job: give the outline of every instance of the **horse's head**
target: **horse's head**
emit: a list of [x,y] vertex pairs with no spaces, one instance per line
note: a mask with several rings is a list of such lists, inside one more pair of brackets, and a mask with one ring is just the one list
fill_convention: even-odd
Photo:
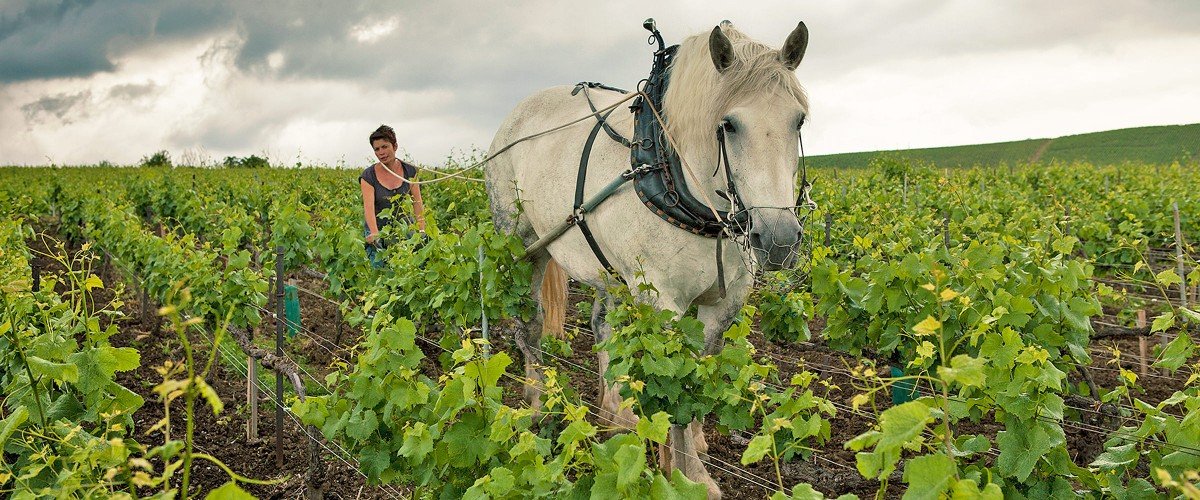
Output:
[[728,173],[718,171],[712,180],[714,188],[741,202],[732,210],[746,210],[749,222],[748,235],[755,259],[763,269],[776,270],[795,266],[802,228],[795,214],[797,172],[799,161],[798,134],[808,112],[807,99],[794,73],[804,55],[808,40],[808,30],[802,22],[792,31],[779,51],[753,41],[724,21],[706,36],[692,37],[683,43],[673,67],[665,102],[671,132],[683,136],[694,153],[682,152],[693,163],[712,165],[720,159]]

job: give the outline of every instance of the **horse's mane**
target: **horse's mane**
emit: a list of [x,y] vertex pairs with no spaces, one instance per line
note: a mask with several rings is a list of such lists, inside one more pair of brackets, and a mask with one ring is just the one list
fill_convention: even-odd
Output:
[[733,64],[723,73],[718,73],[713,63],[709,46],[710,31],[688,37],[682,42],[670,67],[670,81],[664,97],[663,112],[668,132],[687,150],[688,156],[715,157],[715,127],[735,99],[753,93],[773,93],[794,98],[804,109],[808,110],[808,98],[793,71],[786,68],[781,59],[779,50],[750,39],[727,22],[722,22],[721,30],[731,42],[735,56]]

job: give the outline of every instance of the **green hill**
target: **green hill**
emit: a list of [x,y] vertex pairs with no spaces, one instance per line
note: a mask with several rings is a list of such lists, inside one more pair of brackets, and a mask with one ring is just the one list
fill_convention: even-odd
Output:
[[881,154],[895,154],[945,167],[962,166],[982,166],[1028,164],[1032,161],[1049,162],[1065,162],[1084,161],[1098,165],[1118,164],[1128,162],[1155,164],[1168,164],[1175,161],[1194,162],[1200,159],[1200,124],[1142,127],[1066,136],[1050,139],[1037,139],[973,145],[886,151],[859,152],[807,157],[808,165],[820,167],[865,167],[871,158]]

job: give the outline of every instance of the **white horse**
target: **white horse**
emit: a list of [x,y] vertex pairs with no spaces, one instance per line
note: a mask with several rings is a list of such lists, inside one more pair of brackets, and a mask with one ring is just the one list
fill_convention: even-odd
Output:
[[[797,133],[808,111],[808,100],[794,72],[803,57],[808,41],[807,28],[800,22],[779,51],[749,39],[726,21],[709,32],[688,37],[680,46],[671,65],[662,113],[668,135],[674,138],[679,156],[697,175],[685,181],[696,198],[713,200],[718,210],[731,211],[730,203],[714,193],[727,190],[725,175],[710,175],[720,153],[716,138],[717,127],[724,127],[729,172],[750,218],[751,251],[677,228],[646,208],[628,182],[586,217],[598,245],[621,279],[635,289],[635,273],[641,271],[659,294],[640,298],[681,315],[693,304],[705,327],[706,351],[715,352],[722,347],[722,336],[744,304],[754,282],[750,264],[773,270],[792,265],[802,229],[793,212],[779,207],[793,207],[799,155]],[[576,175],[585,140],[596,121],[591,119],[500,151],[512,142],[591,113],[587,100],[566,86],[545,89],[523,100],[500,126],[491,147],[485,175],[497,230],[518,234],[529,246],[572,215]],[[580,232],[572,228],[534,255],[533,293],[543,312],[517,338],[530,380],[542,381],[540,340],[544,329],[561,329],[565,301],[566,275],[603,291],[608,276]],[[711,498],[721,495],[700,457],[707,455],[700,421],[687,426],[673,426],[663,464],[681,469],[687,478],[707,484]],[[585,194],[587,200],[630,167],[630,150],[600,133],[591,152]],[[620,394],[601,379],[602,418],[623,427],[637,423],[628,410],[619,410]],[[593,309],[593,329],[599,342],[611,335],[611,328],[604,324],[603,311],[611,302],[600,298]],[[618,109],[607,121],[625,138],[633,138],[634,117]],[[591,90],[597,109],[620,101],[624,96],[613,91]],[[726,293],[722,297],[716,261],[717,248],[722,252]],[[532,407],[539,408],[537,384],[526,385],[525,395]],[[599,365],[602,375],[610,360],[601,352]]]

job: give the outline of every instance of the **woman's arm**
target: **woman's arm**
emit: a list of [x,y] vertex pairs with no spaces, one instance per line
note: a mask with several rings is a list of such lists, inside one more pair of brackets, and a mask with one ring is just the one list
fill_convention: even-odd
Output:
[[366,238],[367,243],[373,243],[377,238],[379,232],[375,215],[374,188],[364,179],[360,179],[360,184],[363,200],[364,217],[370,234]]
[[424,207],[419,183],[410,183],[412,198],[413,196],[413,208],[419,230],[424,233],[426,225],[424,215]]

